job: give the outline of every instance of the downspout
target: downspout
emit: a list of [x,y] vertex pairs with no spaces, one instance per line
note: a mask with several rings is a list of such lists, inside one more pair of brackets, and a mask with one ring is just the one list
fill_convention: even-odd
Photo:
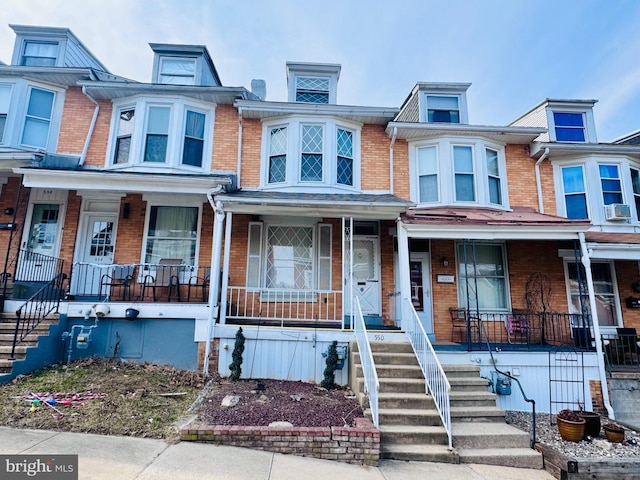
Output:
[[241,184],[240,179],[241,181],[242,150],[243,128],[242,111],[242,107],[238,107],[239,122],[238,127],[238,142],[237,165],[237,188],[240,188]]
[[219,309],[219,301],[220,277],[219,270],[222,245],[222,234],[225,215],[222,202],[215,202],[213,197],[225,189],[221,184],[207,192],[207,197],[215,216],[214,225],[211,263],[210,278],[211,283],[208,302],[209,304],[209,314],[207,328],[203,373],[207,376],[209,369],[209,363],[210,347],[214,331],[215,318],[215,314]]
[[615,414],[613,408],[610,403],[602,346],[602,342],[600,334],[599,323],[597,312],[592,273],[591,268],[591,262],[588,250],[586,244],[584,232],[578,232],[582,254],[581,260],[585,270],[589,298],[589,302],[592,319],[593,333],[595,344],[604,405],[607,410],[610,419],[615,420]]
[[82,92],[95,106],[93,115],[83,149],[79,163],[79,167],[80,166],[84,165],[89,146],[90,140],[92,136],[95,126],[100,108],[96,100],[89,95],[86,90],[86,86],[82,86]]
[[539,208],[539,213],[544,213],[544,207],[542,190],[540,174],[540,164],[546,159],[549,154],[549,149],[550,148],[546,147],[542,155],[538,160],[535,165],[535,171],[537,192]]
[[394,192],[394,146],[397,136],[397,127],[393,127],[393,131],[390,146],[390,193],[393,194]]

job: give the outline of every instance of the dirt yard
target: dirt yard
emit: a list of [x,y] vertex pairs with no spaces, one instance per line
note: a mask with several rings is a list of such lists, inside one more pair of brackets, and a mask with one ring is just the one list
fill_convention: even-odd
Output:
[[[331,426],[352,424],[355,417],[362,416],[362,410],[349,389],[323,390],[312,384],[269,380],[242,380],[234,383],[226,379],[207,379],[200,373],[177,369],[169,366],[145,365],[97,359],[84,359],[65,365],[59,365],[43,369],[4,385],[0,385],[0,425],[19,428],[26,428],[159,438],[176,441],[179,426],[195,414],[204,422],[229,425],[267,425],[274,421],[287,421],[297,426]],[[239,403],[227,409],[221,406],[222,399],[227,396],[239,396]]]

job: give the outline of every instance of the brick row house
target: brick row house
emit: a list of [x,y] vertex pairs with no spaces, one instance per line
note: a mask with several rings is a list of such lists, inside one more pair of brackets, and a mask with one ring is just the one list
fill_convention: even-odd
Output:
[[[405,341],[408,327],[416,318],[442,364],[477,364],[493,392],[507,370],[537,402],[538,411],[555,412],[565,405],[584,405],[614,413],[610,391],[601,387],[617,369],[637,371],[640,294],[640,147],[631,140],[597,143],[592,100],[547,99],[508,126],[471,125],[465,83],[417,83],[400,107],[352,106],[337,102],[341,65],[287,62],[287,101],[267,101],[265,83],[253,80],[251,88],[223,86],[206,46],[150,44],[154,57],[151,83],[136,82],[110,73],[68,29],[12,25],[17,37],[10,65],[0,65],[0,167],[2,171],[0,246],[7,254],[2,279],[4,312],[21,311],[20,324],[38,323],[38,312],[57,310],[60,315],[49,336],[33,347],[11,345],[13,362],[4,359],[5,381],[40,365],[90,355],[166,363],[227,374],[235,335],[241,325],[247,340],[242,371],[244,377],[320,381],[329,344],[335,340],[345,364],[335,376],[339,384],[349,383],[349,349],[358,325],[366,325],[366,339],[381,342]],[[529,407],[515,387],[513,393],[498,395],[499,407],[528,411]]]

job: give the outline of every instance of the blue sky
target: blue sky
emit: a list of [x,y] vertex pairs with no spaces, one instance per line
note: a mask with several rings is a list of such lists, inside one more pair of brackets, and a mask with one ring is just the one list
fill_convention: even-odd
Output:
[[608,141],[640,128],[640,0],[385,0],[294,0],[153,0],[0,0],[2,19],[0,26],[0,60],[9,63],[15,37],[8,23],[69,27],[111,72],[140,81],[150,81],[153,56],[148,42],[206,44],[225,85],[249,87],[252,79],[261,78],[267,81],[267,100],[286,100],[285,61],[336,63],[342,64],[337,103],[389,107],[400,106],[417,81],[469,82],[468,100],[470,124],[504,126],[546,98],[579,98],[599,100],[594,109],[599,141]]

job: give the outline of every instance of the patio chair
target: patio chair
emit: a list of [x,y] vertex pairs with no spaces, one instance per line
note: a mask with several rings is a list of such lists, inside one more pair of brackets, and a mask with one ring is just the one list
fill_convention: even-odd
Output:
[[210,268],[205,268],[202,276],[198,276],[196,271],[196,275],[190,277],[188,281],[187,296],[187,301],[190,302],[192,288],[196,294],[198,289],[200,289],[202,302],[207,302],[207,294],[209,286],[210,280]]
[[526,312],[514,309],[507,319],[507,331],[508,341],[510,344],[519,343],[523,343],[523,340],[526,340],[526,344],[529,344],[529,323]]
[[458,334],[459,342],[466,342],[467,340],[468,326],[469,328],[468,321],[467,312],[466,308],[450,307],[449,309],[451,318],[452,328],[452,332],[451,341],[456,343],[456,331]]
[[181,259],[167,259],[165,258],[160,260],[156,268],[155,275],[148,274],[144,277],[141,288],[140,300],[144,300],[147,293],[147,289],[151,288],[153,300],[156,301],[157,297],[157,287],[167,287],[167,301],[171,301],[173,294],[179,301],[181,300],[180,291],[180,272],[183,268]]
[[[131,288],[131,282],[133,278],[135,267],[134,265],[114,265],[109,274],[102,274],[100,281],[100,287],[99,294],[100,298],[104,298],[104,301],[111,301],[114,297],[124,301],[130,300]],[[114,294],[119,292],[119,295]]]

